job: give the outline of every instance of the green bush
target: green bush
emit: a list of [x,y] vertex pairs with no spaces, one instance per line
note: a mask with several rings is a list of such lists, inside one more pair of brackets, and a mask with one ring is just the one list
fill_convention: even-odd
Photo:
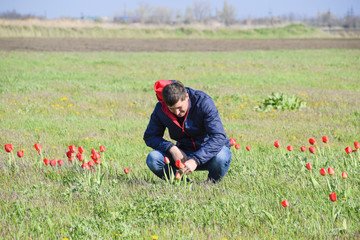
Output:
[[264,99],[262,103],[254,108],[257,109],[255,110],[267,112],[275,109],[284,111],[285,110],[298,110],[304,107],[306,107],[306,102],[299,98],[294,96],[288,96],[282,93],[272,93],[271,95]]

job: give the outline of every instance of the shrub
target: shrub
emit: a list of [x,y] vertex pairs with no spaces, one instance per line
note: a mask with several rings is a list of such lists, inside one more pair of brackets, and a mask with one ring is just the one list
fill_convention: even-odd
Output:
[[265,112],[273,110],[273,109],[285,111],[283,110],[298,110],[304,107],[306,107],[306,102],[299,98],[294,96],[288,96],[282,93],[272,93],[271,95],[264,99],[262,103],[254,108],[258,111],[263,111]]

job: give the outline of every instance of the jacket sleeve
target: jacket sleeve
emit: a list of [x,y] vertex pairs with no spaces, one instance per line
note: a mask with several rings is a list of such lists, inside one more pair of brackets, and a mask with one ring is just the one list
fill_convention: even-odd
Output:
[[169,141],[168,141],[163,138],[166,127],[162,122],[156,112],[156,107],[152,114],[148,125],[143,137],[144,141],[145,141],[146,145],[154,149],[154,150],[158,150],[162,152],[167,153],[172,146],[175,144]]
[[189,156],[189,158],[193,158],[200,164],[204,164],[211,159],[217,155],[225,144],[227,139],[218,111],[212,99],[209,97],[204,101],[202,106],[204,118],[204,124],[206,132],[208,136],[208,140],[201,145],[200,149]]

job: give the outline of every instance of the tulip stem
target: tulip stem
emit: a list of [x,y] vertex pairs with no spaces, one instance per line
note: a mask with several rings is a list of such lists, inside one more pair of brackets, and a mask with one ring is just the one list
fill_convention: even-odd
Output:
[[332,189],[328,178],[326,177],[328,187],[330,192],[332,192]]

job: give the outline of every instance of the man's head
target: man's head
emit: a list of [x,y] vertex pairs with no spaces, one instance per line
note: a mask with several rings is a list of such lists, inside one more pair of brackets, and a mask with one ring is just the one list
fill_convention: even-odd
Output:
[[169,84],[164,87],[162,91],[162,96],[164,101],[168,107],[171,112],[178,117],[184,117],[188,109],[189,105],[188,99],[188,95],[184,86],[182,83],[177,81]]

